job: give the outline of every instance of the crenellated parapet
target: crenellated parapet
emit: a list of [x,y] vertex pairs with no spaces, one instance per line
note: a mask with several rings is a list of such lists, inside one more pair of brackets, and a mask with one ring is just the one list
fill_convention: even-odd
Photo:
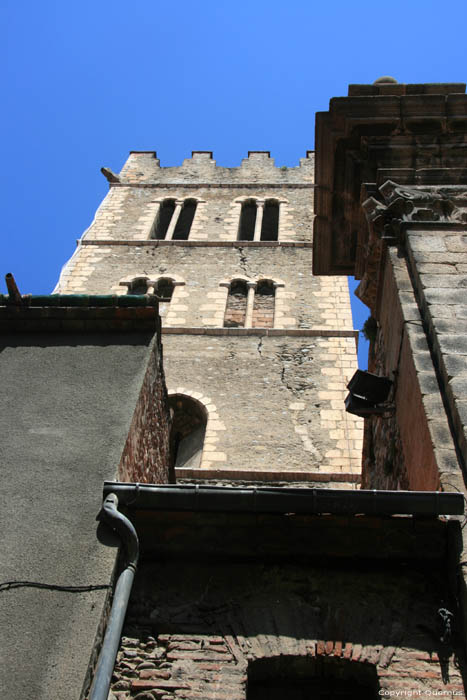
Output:
[[243,159],[240,166],[231,168],[218,166],[211,151],[192,151],[192,157],[184,160],[181,166],[162,167],[155,151],[131,151],[128,159],[121,171],[115,178],[104,173],[111,184],[185,184],[190,182],[208,184],[274,184],[278,185],[291,183],[295,184],[305,182],[312,183],[314,175],[314,152],[307,151],[306,156],[299,161],[299,165],[295,167],[277,166],[269,151],[249,151],[247,158]]

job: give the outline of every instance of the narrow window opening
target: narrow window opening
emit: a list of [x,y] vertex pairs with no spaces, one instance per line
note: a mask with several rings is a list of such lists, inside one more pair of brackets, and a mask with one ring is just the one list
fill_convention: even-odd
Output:
[[207,420],[207,414],[204,406],[190,397],[181,394],[177,394],[169,397],[169,406],[171,410],[172,421],[169,441],[172,465],[176,468],[198,468],[201,463]]
[[197,201],[193,199],[187,199],[184,203],[174,231],[173,238],[175,240],[186,240],[188,239],[192,224],[196,211],[197,205]]
[[132,295],[142,295],[147,294],[147,278],[135,278],[128,287],[127,294]]
[[260,241],[278,241],[279,214],[279,203],[275,200],[266,200],[263,213]]
[[231,283],[227,300],[226,309],[224,319],[224,327],[244,327],[246,317],[247,299],[248,291],[246,283],[240,280],[236,280]]
[[242,205],[240,218],[238,240],[253,241],[254,237],[255,224],[256,220],[256,213],[257,209],[255,200],[247,200]]
[[160,301],[170,302],[173,294],[174,288],[174,284],[171,278],[161,278],[158,282],[156,292],[158,297]]
[[157,283],[155,290],[156,296],[158,297],[159,305],[159,314],[162,318],[166,316],[168,308],[170,304],[174,290],[175,286],[171,278],[161,278]]
[[261,280],[257,285],[255,294],[252,319],[252,327],[272,328],[274,324],[274,314],[275,290],[273,282],[269,280]]
[[160,240],[165,239],[175,208],[175,199],[167,199],[162,202],[160,206],[158,218],[157,220],[154,238]]

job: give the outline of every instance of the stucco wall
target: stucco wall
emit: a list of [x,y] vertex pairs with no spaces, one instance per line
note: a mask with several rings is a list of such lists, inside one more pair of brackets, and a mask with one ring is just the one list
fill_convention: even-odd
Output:
[[2,632],[0,674],[1,697],[70,700],[80,698],[104,609],[115,561],[116,545],[106,546],[96,536],[96,517],[101,505],[103,480],[115,478],[148,365],[154,362],[158,368],[159,349],[151,334],[23,334],[3,336],[0,348],[0,382],[5,403],[0,415],[2,492],[0,524],[2,534],[1,563],[1,581],[38,583],[63,586],[104,585],[102,590],[66,592],[49,588],[5,587],[0,594],[0,628]]

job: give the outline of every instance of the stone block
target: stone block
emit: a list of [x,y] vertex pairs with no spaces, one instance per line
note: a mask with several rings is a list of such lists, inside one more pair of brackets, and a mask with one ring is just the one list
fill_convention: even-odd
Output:
[[441,350],[442,354],[452,354],[467,355],[467,336],[458,334],[450,334],[446,333],[439,336],[439,343]]

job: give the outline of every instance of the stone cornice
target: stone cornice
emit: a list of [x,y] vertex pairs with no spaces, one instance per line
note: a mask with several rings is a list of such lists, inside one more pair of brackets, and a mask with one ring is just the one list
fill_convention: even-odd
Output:
[[366,217],[368,234],[362,253],[363,272],[361,276],[362,280],[357,292],[360,299],[371,308],[375,309],[380,268],[384,253],[384,244],[401,246],[404,244],[405,232],[409,226],[437,229],[444,225],[448,225],[451,231],[455,226],[464,229],[467,221],[467,185],[442,185],[436,186],[402,185],[389,180],[377,188],[371,184],[362,186],[362,209]]
[[244,337],[249,336],[266,337],[327,337],[354,338],[357,342],[359,330],[325,329],[298,329],[300,328],[288,329],[258,328],[229,328],[220,327],[216,328],[200,327],[162,327],[162,333],[169,335],[198,335],[221,336],[239,336]]
[[308,241],[221,241],[169,240],[148,239],[140,240],[130,240],[126,239],[122,240],[108,239],[77,239],[77,245],[112,246],[125,246],[136,247],[141,246],[164,247],[226,247],[243,248],[247,247],[254,248],[313,248],[313,243]]
[[348,97],[331,99],[329,112],[316,114],[316,185],[314,243],[314,274],[355,274],[358,278],[363,274],[365,252],[368,241],[368,231],[364,212],[361,206],[360,191],[363,183],[374,183],[374,187],[390,180],[410,186],[442,184],[446,185],[467,184],[467,143],[464,138],[467,127],[467,98],[464,84],[351,86]]
[[109,188],[127,187],[132,188],[167,189],[200,189],[204,188],[213,189],[217,188],[238,189],[246,188],[247,189],[257,190],[263,188],[286,189],[295,189],[306,188],[311,189],[315,188],[315,183],[287,183],[253,182],[212,183],[206,182],[200,182],[192,183],[184,181],[176,182],[157,182],[153,183],[145,182],[109,182]]

